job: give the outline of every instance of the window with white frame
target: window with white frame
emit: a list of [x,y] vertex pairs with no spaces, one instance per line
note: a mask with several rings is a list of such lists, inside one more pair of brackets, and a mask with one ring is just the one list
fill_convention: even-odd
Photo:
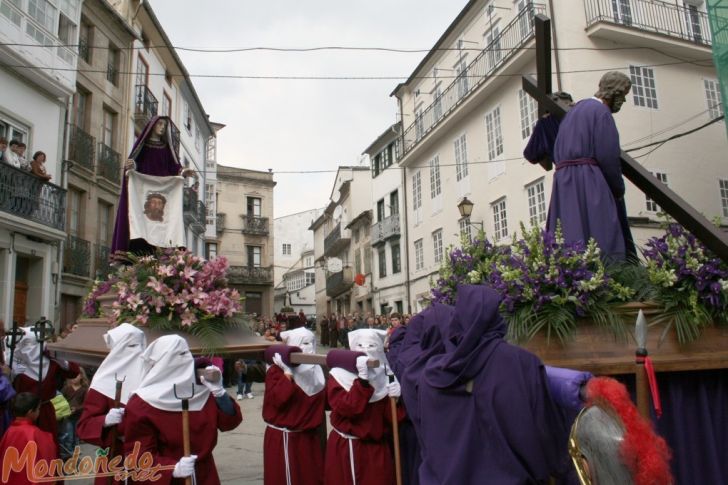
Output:
[[505,173],[505,162],[501,160],[497,160],[504,152],[503,137],[501,123],[500,106],[485,114],[485,118],[488,152],[488,169],[489,179],[492,179],[504,173]]
[[429,161],[430,173],[431,204],[433,213],[437,212],[442,209],[442,193],[439,162],[439,156],[437,155]]
[[441,263],[443,258],[443,248],[442,229],[438,229],[432,233],[434,259],[434,262],[437,264]]
[[456,167],[456,178],[458,182],[468,176],[469,171],[468,167],[466,134],[464,134],[454,140],[454,147]]
[[442,98],[441,84],[437,83],[434,88],[433,93],[433,115],[434,121],[438,121],[442,116],[443,113],[442,108]]
[[422,222],[422,205],[421,182],[421,172],[418,170],[412,177],[412,182],[413,190],[412,188],[413,198],[413,209],[415,213],[415,217],[414,224],[416,225]]
[[484,36],[485,49],[488,53],[488,65],[487,67],[488,71],[492,71],[502,59],[503,53],[501,46],[501,41],[499,28],[496,24]]
[[190,133],[191,135],[192,123],[192,117],[190,108],[189,104],[186,100],[184,103],[184,125],[189,135]]
[[378,272],[379,278],[383,278],[387,276],[386,253],[386,248],[383,246],[377,250],[378,258]]
[[508,236],[506,205],[506,198],[503,198],[491,204],[494,221],[494,240],[499,241]]
[[[645,195],[646,201],[646,210],[650,212],[657,212],[661,211],[660,206],[653,200],[649,196]],[[668,184],[667,177],[667,173],[657,172],[653,172],[653,175],[661,182],[666,185]]]
[[8,142],[15,140],[26,143],[27,144],[29,140],[29,128],[20,124],[13,120],[0,116],[0,137],[4,137]]
[[710,119],[715,119],[724,114],[721,98],[720,86],[717,80],[704,79],[704,84],[706,96],[707,108]]
[[306,274],[305,272],[306,286],[308,286],[314,284],[315,284],[315,272],[307,272]]
[[703,27],[701,21],[701,19],[704,14],[700,9],[702,2],[701,0],[684,0],[685,16],[686,28],[691,38],[696,42],[701,43],[703,40]]
[[200,151],[201,145],[201,134],[199,128],[200,127],[196,127],[195,132],[195,139],[194,141],[196,150]]
[[420,103],[415,109],[415,132],[416,140],[420,140],[424,133],[424,123],[422,106]]
[[630,76],[632,83],[633,102],[637,106],[645,107],[653,109],[658,109],[658,104],[655,80],[654,69],[643,66],[639,66],[629,65]]
[[285,255],[289,255],[289,257],[292,253],[292,248],[290,243],[283,243],[282,246],[282,254]]
[[532,97],[521,88],[518,93],[519,101],[519,107],[521,126],[521,134],[523,139],[527,139],[531,134],[537,118],[537,105],[533,97]]
[[460,219],[459,222],[460,235],[461,239],[465,238],[468,242],[472,241],[472,237],[470,217],[469,216]]
[[[20,28],[22,16],[20,12],[18,11],[22,9],[21,0],[0,0],[0,13],[7,18],[14,24]],[[15,8],[11,7],[14,6]]]
[[[423,239],[419,239],[414,242],[415,256],[415,269],[416,271],[424,269],[424,260],[423,243]],[[728,201],[728,197],[726,200]]]
[[532,0],[516,0],[515,4],[519,17],[519,27],[522,39],[525,39],[531,31],[534,23],[533,4]]
[[49,32],[55,32],[55,25],[57,8],[49,2],[45,0],[28,0],[28,14],[42,27]]
[[529,218],[531,226],[538,226],[546,220],[546,209],[544,185],[544,180],[542,178],[526,186],[529,214]]
[[469,88],[468,83],[468,78],[466,57],[462,56],[459,60],[454,67],[457,83],[457,93],[458,99],[464,97],[467,93]]
[[721,202],[722,209],[724,217],[728,217],[728,179],[719,179],[719,183]]

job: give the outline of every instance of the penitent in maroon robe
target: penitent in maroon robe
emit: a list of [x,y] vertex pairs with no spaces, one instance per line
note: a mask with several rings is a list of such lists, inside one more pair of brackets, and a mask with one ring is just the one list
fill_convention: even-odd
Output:
[[[47,432],[41,430],[27,418],[16,418],[11,424],[3,438],[0,442],[0,457],[4,458],[9,447],[13,447],[17,449],[20,456],[28,442],[35,442],[37,445],[36,464],[40,459],[45,460],[49,463],[58,457],[57,447],[52,436]],[[30,485],[39,482],[28,480],[26,470],[16,472],[11,470],[7,481],[2,481],[2,477],[0,477],[0,483],[5,483],[15,485]],[[52,485],[57,482],[44,482]]]
[[[111,448],[111,431],[114,427],[104,427],[104,423],[106,416],[110,409],[114,408],[114,401],[93,389],[89,389],[84,402],[83,411],[78,421],[76,429],[78,437],[82,440],[86,442],[102,448]],[[123,435],[123,430],[118,428],[115,450],[115,455],[123,454],[124,446],[122,439]],[[106,485],[110,482],[108,477],[97,477],[94,483],[97,485]],[[112,483],[116,484],[123,483],[115,480]],[[118,407],[125,407],[121,403]],[[110,454],[109,459],[114,458]]]
[[[291,483],[297,485],[323,485],[323,472],[324,458],[318,429],[324,421],[325,413],[325,389],[309,397],[297,384],[285,377],[281,369],[274,365],[269,368],[266,375],[263,408],[263,418],[266,423],[275,427],[288,429],[288,455]],[[287,484],[284,448],[284,431],[267,426],[264,438],[264,484],[269,485],[283,485]]]
[[[350,442],[354,453],[354,467],[357,485],[394,485],[395,478],[391,440],[391,410],[390,399],[386,397],[373,403],[369,402],[374,390],[366,381],[355,379],[348,393],[334,378],[329,378],[327,385],[327,399],[332,412],[330,417],[332,428],[327,444],[325,464],[325,484],[353,485],[350,460]],[[403,419],[405,415],[403,407],[398,406],[398,420]],[[341,433],[359,438],[351,440],[343,437]]]
[[[153,482],[133,482],[158,485],[184,485],[185,478],[172,478],[173,467],[184,455],[182,429],[182,411],[163,411],[152,406],[135,394],[127,403],[123,422],[125,433],[125,453],[131,452],[136,442],[140,443],[140,453],[149,452],[154,456],[154,464],[171,467],[161,472],[161,479]],[[233,401],[231,405],[235,411],[235,415],[228,415],[219,409],[214,397],[210,396],[200,411],[189,411],[189,427],[191,443],[191,454],[196,455],[195,471],[196,485],[219,485],[220,481],[212,453],[217,443],[218,431],[228,431],[237,427],[242,421],[242,415],[239,406]]]
[[[79,366],[71,361],[67,370],[62,368],[56,361],[50,360],[47,372],[45,377],[42,381],[40,396],[41,402],[40,413],[36,424],[41,430],[50,432],[57,446],[58,425],[54,406],[50,401],[56,394],[58,380],[70,379],[76,377],[80,371]],[[38,395],[38,381],[24,374],[20,374],[15,377],[13,385],[17,393],[28,392]]]

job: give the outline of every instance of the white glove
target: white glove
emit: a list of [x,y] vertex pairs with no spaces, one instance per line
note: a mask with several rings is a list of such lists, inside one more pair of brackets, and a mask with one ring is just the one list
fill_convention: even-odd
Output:
[[201,380],[203,384],[210,392],[216,398],[224,396],[226,392],[222,384],[222,376],[219,368],[213,365],[212,365],[205,368],[206,374],[216,371],[220,377],[216,382],[212,382],[203,377]]
[[364,380],[368,380],[369,374],[369,370],[367,364],[369,358],[366,356],[359,356],[356,360],[356,368],[358,373],[358,377]]
[[172,476],[175,478],[184,478],[192,476],[194,473],[194,468],[197,457],[196,455],[191,455],[186,457],[182,457],[176,464],[173,471]]
[[279,353],[275,353],[272,360],[275,365],[277,366],[286,374],[292,375],[292,372],[290,368],[283,362],[282,357]]
[[396,381],[396,380],[386,385],[388,386],[387,387],[388,396],[393,398],[397,398],[401,396],[401,388],[399,382]]
[[105,417],[104,422],[104,427],[108,427],[112,426],[117,425],[122,422],[123,417],[125,409],[123,408],[113,408],[108,411]]
[[58,365],[64,370],[68,370],[69,368],[69,363],[67,360],[61,359],[52,359],[55,360]]

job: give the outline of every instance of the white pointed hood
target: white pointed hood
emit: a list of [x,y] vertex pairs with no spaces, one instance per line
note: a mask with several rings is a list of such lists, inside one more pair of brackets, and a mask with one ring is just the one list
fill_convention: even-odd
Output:
[[[181,400],[175,397],[174,390],[176,384],[177,394],[181,397],[189,397],[189,411],[200,411],[211,395],[205,386],[196,382],[194,359],[185,340],[177,335],[165,335],[157,339],[150,344],[142,355],[143,367],[142,379],[135,394],[152,406],[158,409],[168,411],[181,411],[182,407]],[[194,396],[191,395],[194,384]]]
[[16,375],[23,374],[36,381],[44,379],[48,371],[50,359],[45,355],[43,361],[42,377],[39,379],[39,371],[41,350],[41,346],[36,337],[31,327],[19,327],[25,334],[17,341],[13,356],[13,370]]
[[[323,372],[319,365],[309,364],[301,364],[291,368],[293,375],[294,381],[308,396],[312,396],[322,391],[325,386],[325,380]],[[293,330],[281,332],[281,338],[284,344],[301,348],[303,353],[312,354],[316,352],[316,341],[315,334],[307,329],[301,327]]]
[[[376,402],[387,396],[387,390],[388,378],[386,374],[385,368],[388,364],[384,350],[384,343],[386,336],[386,331],[375,329],[359,329],[348,333],[348,337],[350,350],[366,353],[369,358],[378,360],[380,364],[379,368],[369,369],[369,383],[374,389],[374,393],[368,402]],[[335,368],[330,371],[331,376],[345,389],[349,391],[357,375],[340,368]]]
[[130,397],[139,386],[142,376],[143,366],[142,355],[146,348],[146,337],[142,330],[128,323],[123,323],[108,331],[103,337],[110,352],[98,368],[89,387],[110,399],[115,399],[116,385],[116,380],[123,380],[120,402],[125,405]]

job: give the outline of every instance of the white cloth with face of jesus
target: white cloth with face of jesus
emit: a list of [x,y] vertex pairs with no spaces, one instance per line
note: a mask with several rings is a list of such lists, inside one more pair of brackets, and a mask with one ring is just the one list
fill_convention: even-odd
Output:
[[177,176],[159,177],[142,174],[130,169],[127,175],[128,179],[128,194],[130,239],[144,239],[151,245],[159,247],[185,247],[185,233],[183,217],[184,178]]

